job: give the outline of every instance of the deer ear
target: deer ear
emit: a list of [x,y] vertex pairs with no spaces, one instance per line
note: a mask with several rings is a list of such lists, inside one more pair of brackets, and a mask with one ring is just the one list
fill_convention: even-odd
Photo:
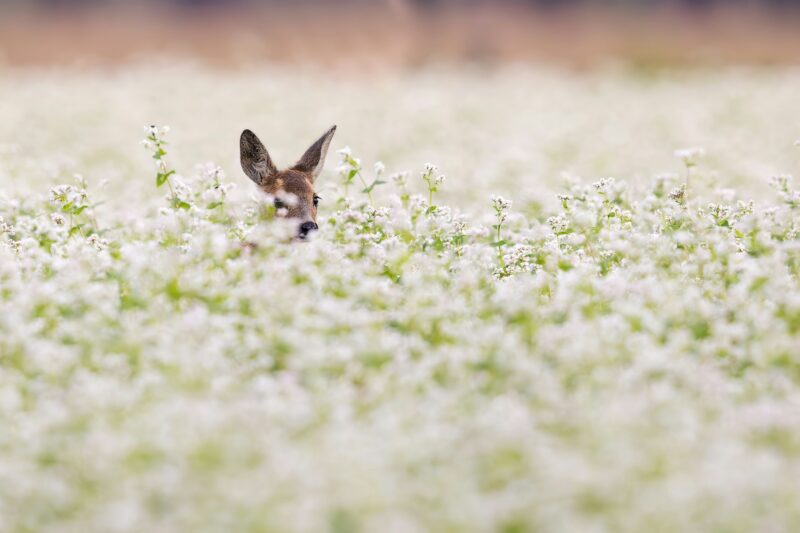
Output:
[[273,163],[266,149],[263,144],[253,132],[249,130],[244,130],[240,139],[240,154],[242,169],[249,178],[258,185],[262,185],[272,176],[277,173],[277,169]]
[[327,151],[333,136],[336,130],[336,126],[334,125],[308,149],[298,162],[292,169],[310,173],[313,180],[319,175],[323,167]]

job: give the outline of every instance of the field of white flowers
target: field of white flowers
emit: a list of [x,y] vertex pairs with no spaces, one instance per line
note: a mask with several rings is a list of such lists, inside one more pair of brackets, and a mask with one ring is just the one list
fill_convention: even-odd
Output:
[[[115,72],[0,71],[0,532],[331,531],[335,533],[445,531],[797,531],[800,523],[800,190],[788,174],[800,172],[800,72],[734,70],[643,75],[612,71],[584,74],[537,70],[423,72],[366,79],[274,70],[230,73],[168,66],[123,69]],[[254,128],[279,164],[290,165],[317,136],[335,122],[340,126],[318,185],[320,230],[309,243],[289,243],[292,226],[279,220],[238,166],[238,134]],[[162,173],[175,170],[158,189],[152,156],[154,139],[165,139]]]

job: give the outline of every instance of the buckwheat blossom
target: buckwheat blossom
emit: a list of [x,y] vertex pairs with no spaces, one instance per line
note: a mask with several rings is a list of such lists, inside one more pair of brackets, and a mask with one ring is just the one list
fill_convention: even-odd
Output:
[[559,234],[564,233],[570,226],[570,220],[563,213],[558,215],[549,217],[547,220],[548,225],[549,225],[554,233]]
[[511,206],[512,202],[500,196],[496,196],[492,195],[491,200],[492,204],[495,210],[504,212],[508,210]]
[[[240,73],[223,82],[206,69],[137,67],[111,76],[49,73],[5,77],[0,83],[0,129],[22,147],[0,158],[0,330],[0,531],[650,531],[794,531],[800,528],[797,334],[800,330],[800,195],[788,174],[764,188],[764,168],[796,171],[797,158],[774,140],[797,137],[796,74],[775,71],[764,77],[734,70],[649,80],[647,86],[623,73],[568,75],[527,69],[489,73],[409,73],[378,93],[364,84],[286,72]],[[276,218],[275,204],[238,169],[235,134],[270,95],[281,95],[281,109],[304,109],[313,91],[344,89],[335,109],[357,109],[338,141],[352,143],[367,162],[387,152],[385,176],[434,157],[449,178],[433,198],[420,178],[384,187],[369,201],[357,177],[345,196],[332,154],[314,186],[321,196],[314,239],[296,243],[297,222]],[[168,146],[173,194],[156,188],[148,153],[124,143],[133,110],[156,117],[166,109],[155,97],[181,86],[181,105],[169,107],[173,125],[194,123],[198,109],[226,109],[210,132],[181,131],[184,143]],[[685,191],[686,172],[668,173],[670,148],[699,137],[716,156]],[[275,109],[269,121],[287,136],[273,149],[276,163],[292,164],[283,147],[303,145],[291,135],[304,123]],[[401,140],[390,146],[376,132],[387,123]],[[581,143],[575,132],[600,131],[599,142]],[[18,110],[47,105],[35,120]],[[656,120],[657,134],[642,135],[641,125]],[[469,130],[451,112],[455,109],[475,123]],[[218,155],[221,166],[190,164]],[[526,91],[534,76],[539,92]]]
[[407,188],[409,175],[407,172],[400,172],[391,175],[391,179],[395,184],[399,188],[403,189]]
[[676,202],[681,203],[684,201],[686,193],[686,188],[684,184],[679,187],[675,188],[670,191],[669,196],[670,199]]
[[291,207],[297,205],[298,201],[297,196],[291,193],[287,193],[283,191],[278,191],[276,198],[280,201],[287,206]]
[[609,177],[607,178],[603,178],[597,182],[593,183],[592,185],[596,190],[602,194],[608,193],[611,186],[612,187],[615,181],[613,177]]
[[692,148],[679,149],[674,152],[675,157],[682,160],[687,167],[696,166],[699,159],[705,155],[705,149],[701,147],[690,147]]
[[87,238],[88,243],[98,250],[104,249],[108,244],[107,240],[103,239],[95,233],[94,233]]

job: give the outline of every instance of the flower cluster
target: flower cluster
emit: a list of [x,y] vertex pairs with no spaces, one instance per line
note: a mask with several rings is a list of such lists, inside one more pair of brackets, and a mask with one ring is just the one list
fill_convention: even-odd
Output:
[[[46,74],[60,81],[58,94],[38,76],[0,80],[0,132],[19,147],[0,151],[0,337],[0,531],[685,531],[792,531],[800,528],[800,357],[800,189],[787,173],[797,165],[796,74],[693,73],[677,82],[660,79],[627,81],[609,73],[598,84],[580,76],[520,70],[488,74],[414,73],[369,92],[359,84],[276,72],[230,74],[230,79],[190,69],[122,71],[114,76]],[[305,244],[290,243],[297,225],[275,217],[275,207],[237,170],[235,136],[207,131],[206,123],[228,132],[265,122],[286,133],[286,146],[303,146],[298,117],[281,118],[265,100],[309,115],[308,95],[345,89],[327,112],[348,118],[347,140],[384,165],[343,152],[341,172],[320,175],[319,231]],[[144,113],[181,122],[181,130],[147,129],[147,147],[156,162],[155,172],[124,127]],[[671,149],[688,140],[707,150],[674,160]],[[562,168],[594,179],[570,177],[557,186]],[[178,87],[182,101],[158,97]],[[273,154],[280,163],[288,156],[278,144]],[[421,165],[434,157],[449,177],[434,167]]]
[[[435,209],[402,178],[384,206],[344,195],[320,214],[320,236],[304,246],[286,244],[290,225],[265,220],[263,200],[228,202],[229,184],[220,168],[208,163],[186,178],[171,173],[175,196],[149,217],[111,228],[95,221],[85,233],[65,230],[92,205],[84,181],[52,188],[49,203],[2,202],[0,331],[0,417],[4,422],[2,477],[2,528],[204,529],[206,522],[242,527],[315,530],[343,520],[370,529],[388,521],[423,529],[568,528],[625,523],[643,529],[655,518],[677,530],[697,524],[734,529],[761,513],[767,500],[784,502],[771,519],[788,527],[796,517],[799,375],[796,338],[800,328],[798,208],[788,176],[774,180],[784,201],[775,205],[721,204],[663,194],[664,177],[637,191],[612,178],[568,188],[556,213],[529,218],[513,211],[510,200],[494,196],[483,214],[466,215],[443,205]],[[423,174],[425,186],[441,185],[430,165]],[[735,506],[720,514],[708,502]]]

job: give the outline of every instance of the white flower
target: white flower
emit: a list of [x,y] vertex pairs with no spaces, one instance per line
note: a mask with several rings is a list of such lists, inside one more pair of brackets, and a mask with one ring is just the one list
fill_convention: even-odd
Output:
[[391,178],[395,183],[399,187],[403,188],[407,187],[409,174],[406,172],[400,172],[392,175]]
[[566,232],[570,226],[570,220],[563,213],[558,215],[549,217],[547,220],[548,225],[549,225],[554,233],[559,234]]
[[698,159],[705,155],[705,150],[701,147],[691,147],[689,148],[679,149],[674,152],[675,157],[681,159],[686,166],[695,166]]
[[671,190],[669,194],[669,198],[681,204],[685,199],[686,193],[686,187],[684,183],[679,187],[675,188]]
[[296,206],[298,202],[298,198],[295,194],[291,193],[282,190],[277,192],[276,197],[278,200],[287,206],[291,207]]
[[59,202],[67,202],[67,196],[71,194],[74,190],[72,186],[68,184],[63,184],[50,188],[50,201],[54,203]]
[[781,191],[788,191],[789,189],[792,178],[792,176],[788,174],[780,174],[782,175],[773,176],[770,180],[770,184],[775,188]]
[[108,245],[108,241],[102,238],[94,232],[87,238],[87,242],[91,245],[98,250],[104,250]]
[[491,201],[494,209],[499,212],[505,212],[511,207],[512,203],[511,201],[506,199],[501,196],[491,195]]
[[613,177],[609,177],[607,178],[603,178],[597,182],[593,183],[592,185],[599,193],[604,194],[608,194],[609,190],[613,185],[615,181]]
[[155,125],[144,126],[144,133],[149,137],[153,137],[159,139],[167,135],[170,131],[170,127],[165,125],[166,126],[159,127]]
[[381,175],[386,169],[385,164],[379,161],[374,164],[374,171],[377,175]]

